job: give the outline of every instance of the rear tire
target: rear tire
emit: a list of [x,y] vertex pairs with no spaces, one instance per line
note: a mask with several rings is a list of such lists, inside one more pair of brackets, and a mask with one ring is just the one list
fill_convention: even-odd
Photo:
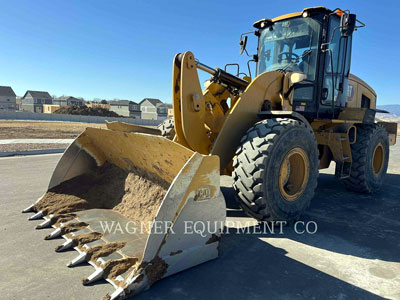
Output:
[[233,164],[234,168],[233,177],[234,181],[233,185],[239,204],[247,214],[259,220],[273,221],[278,220],[291,222],[297,220],[309,205],[317,185],[318,171],[318,149],[313,131],[302,122],[286,118],[279,118],[260,121],[248,130],[236,152]]
[[374,125],[364,125],[357,125],[357,138],[356,143],[351,145],[352,161],[353,159],[350,177],[341,180],[345,187],[349,190],[362,193],[373,193],[378,191],[381,187],[387,172],[389,157],[389,139],[386,129],[382,126],[374,124]]
[[174,120],[172,119],[165,119],[158,127],[158,128],[161,132],[161,136],[165,137],[171,140],[173,140],[173,139],[175,135]]

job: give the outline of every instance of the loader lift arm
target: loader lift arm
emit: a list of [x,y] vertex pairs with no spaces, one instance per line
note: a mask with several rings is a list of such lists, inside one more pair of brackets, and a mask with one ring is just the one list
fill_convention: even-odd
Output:
[[[250,82],[237,77],[220,69],[214,69],[197,61],[192,52],[187,52],[176,55],[173,64],[173,100],[175,127],[176,135],[174,141],[186,147],[203,154],[215,154],[220,157],[221,165],[221,171],[231,162],[236,148],[240,143],[240,139],[253,124],[261,119],[258,115],[266,98],[271,105],[271,109],[280,110],[287,100],[282,96],[289,87],[288,80],[292,73],[285,74],[276,71],[260,74]],[[211,79],[206,83],[205,90],[201,90],[197,69],[204,71],[212,75]],[[228,106],[228,99],[232,100]]]
[[[249,82],[218,68],[214,69],[198,61],[190,51],[185,53],[176,55],[173,64],[173,100],[175,123],[176,137],[175,141],[195,151],[205,154],[209,154],[213,143],[221,128],[229,111],[240,95],[248,86]],[[206,83],[206,87],[203,92],[198,77],[197,68],[212,75],[211,79]],[[232,99],[229,106],[228,103],[228,98]]]

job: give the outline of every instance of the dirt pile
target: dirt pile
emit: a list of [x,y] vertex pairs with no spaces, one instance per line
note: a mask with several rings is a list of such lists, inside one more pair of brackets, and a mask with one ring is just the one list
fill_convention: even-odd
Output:
[[155,282],[161,279],[162,277],[166,272],[168,268],[168,264],[162,259],[158,256],[156,256],[150,263],[146,268],[146,274],[148,279],[149,285],[151,285]]
[[153,220],[161,202],[164,197],[168,187],[168,184],[159,178],[147,172],[135,168],[127,172],[112,164],[107,163],[90,174],[85,174],[66,181],[48,191],[42,199],[33,207],[37,211],[43,211],[44,215],[51,214],[55,214],[64,220],[70,218],[68,214],[78,211],[96,208],[111,209],[136,222],[148,222]]
[[[110,209],[137,223],[146,221],[146,225],[153,220],[166,193],[168,186],[166,182],[154,175],[134,167],[128,172],[110,163],[106,163],[90,173],[81,175],[66,181],[48,191],[45,195],[33,208],[37,211],[41,211],[46,215],[55,214],[50,220],[51,224],[61,225],[60,223],[69,222],[61,227],[62,233],[71,239],[74,247],[78,246],[80,250],[86,252],[85,260],[94,262],[100,267],[100,262],[96,260],[101,257],[107,257],[126,246],[126,241],[116,241],[93,245],[87,249],[82,246],[102,238],[104,233],[98,232],[93,232],[75,235],[71,233],[91,225],[83,222],[76,222],[77,211],[96,208]],[[120,259],[109,260],[102,266],[104,270],[103,277],[114,279],[119,275],[125,273],[139,263],[139,257],[124,257]],[[152,282],[162,277],[168,265],[157,261],[150,269],[148,275]],[[63,251],[63,245],[57,247],[56,251]],[[86,277],[81,282],[86,285],[89,281]]]
[[101,257],[106,257],[119,250],[123,248],[126,244],[126,242],[111,242],[105,244],[97,245],[90,247],[88,251],[87,252],[86,258],[88,261],[91,260],[95,261],[97,263],[100,263],[96,260]]
[[168,187],[163,181],[154,179],[150,180],[146,178],[150,177],[144,173],[137,170],[128,174],[125,183],[125,193],[120,203],[112,209],[130,219],[137,222],[144,222],[147,224],[153,220],[160,204],[166,193]]
[[91,116],[114,117],[124,117],[114,112],[104,108],[98,107],[93,108],[85,106],[78,106],[72,105],[74,106],[65,106],[61,107],[53,113],[58,114],[80,115]]
[[116,260],[109,261],[105,263],[104,268],[104,276],[108,278],[115,278],[119,275],[123,274],[127,271],[138,262],[138,258],[129,257],[128,258],[124,258]]

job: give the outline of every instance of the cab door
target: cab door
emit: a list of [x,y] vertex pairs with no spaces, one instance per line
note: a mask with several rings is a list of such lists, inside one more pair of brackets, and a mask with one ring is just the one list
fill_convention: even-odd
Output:
[[323,74],[323,85],[321,99],[320,113],[336,118],[341,108],[346,106],[348,84],[348,80],[350,72],[351,52],[352,36],[344,37],[342,36],[340,28],[340,17],[336,14],[329,15],[329,23],[327,33],[327,43],[325,46],[325,58]]

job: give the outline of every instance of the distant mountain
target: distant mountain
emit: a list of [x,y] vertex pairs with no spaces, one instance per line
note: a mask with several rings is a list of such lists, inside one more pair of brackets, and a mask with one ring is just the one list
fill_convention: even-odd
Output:
[[400,105],[398,104],[394,104],[396,105],[378,105],[377,108],[380,109],[385,110],[389,112],[389,114],[379,114],[380,116],[390,118],[400,118]]

